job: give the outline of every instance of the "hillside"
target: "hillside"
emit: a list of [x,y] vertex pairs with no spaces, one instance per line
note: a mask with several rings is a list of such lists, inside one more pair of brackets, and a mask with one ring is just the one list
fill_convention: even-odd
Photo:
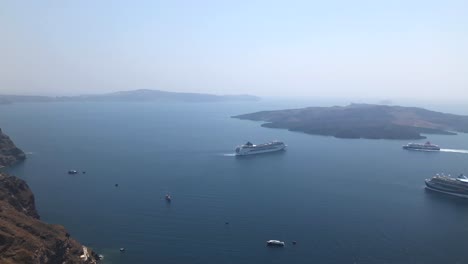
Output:
[[[89,264],[97,262],[97,256],[93,251],[89,250],[81,245],[76,240],[72,239],[63,226],[57,225],[50,225],[39,220],[39,215],[36,209],[34,196],[26,183],[20,179],[0,172],[0,263],[8,264],[19,263],[78,263],[82,263]],[[25,155],[23,151],[16,147],[12,140],[0,130],[0,168],[12,165],[25,159]]]
[[14,143],[12,141],[7,135],[3,133],[1,129],[0,130],[0,168],[3,167],[9,166],[17,162],[24,160],[26,157],[23,151],[16,147]]
[[39,220],[39,215],[36,209],[35,204],[34,196],[26,183],[22,180],[15,177],[0,173],[0,263],[8,264],[19,263],[63,263],[76,264],[81,263],[88,264],[97,263],[98,256],[92,251],[88,249],[72,238],[63,226],[47,224]]

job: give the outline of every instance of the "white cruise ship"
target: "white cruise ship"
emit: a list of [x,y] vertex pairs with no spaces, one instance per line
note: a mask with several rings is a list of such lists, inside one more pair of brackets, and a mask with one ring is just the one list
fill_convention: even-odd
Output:
[[235,151],[237,156],[251,155],[256,154],[265,153],[283,150],[287,147],[286,146],[283,142],[277,141],[274,141],[266,143],[263,144],[255,145],[250,142],[248,142],[245,144],[237,147]]
[[453,178],[449,176],[437,175],[429,179],[425,179],[426,188],[430,190],[439,192],[465,198],[468,198],[468,178],[462,174],[456,178]]
[[418,150],[435,151],[439,151],[440,149],[441,148],[437,145],[431,144],[429,141],[424,144],[414,143],[410,143],[406,145],[403,146],[404,149],[413,150]]

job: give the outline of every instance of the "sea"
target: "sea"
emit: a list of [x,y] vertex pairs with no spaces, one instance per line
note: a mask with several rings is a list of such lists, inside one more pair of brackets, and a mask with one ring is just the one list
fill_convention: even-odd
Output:
[[[273,99],[256,102],[189,103],[92,102],[59,103],[20,103],[0,106],[0,126],[28,156],[26,161],[6,170],[25,180],[34,192],[41,219],[47,223],[64,225],[74,238],[104,256],[103,263],[215,263],[219,264],[298,263],[468,263],[468,200],[424,190],[424,180],[438,173],[456,175],[468,172],[468,134],[449,135],[427,135],[429,140],[443,148],[441,152],[404,151],[401,146],[409,141],[394,140],[340,139],[261,127],[261,122],[234,119],[230,116],[258,111],[345,103],[307,100],[280,100]],[[245,142],[261,143],[277,139],[289,145],[286,151],[255,156],[234,157],[234,147]],[[431,109],[468,115],[468,106],[421,105]],[[282,248],[266,247],[266,241],[271,239],[284,241],[287,245]],[[70,169],[78,170],[78,174],[68,175]],[[171,195],[172,201],[167,203],[164,195]]]

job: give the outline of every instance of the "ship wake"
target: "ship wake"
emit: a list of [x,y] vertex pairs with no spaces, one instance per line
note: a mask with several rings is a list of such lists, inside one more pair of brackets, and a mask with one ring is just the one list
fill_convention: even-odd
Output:
[[439,151],[443,152],[456,153],[468,154],[468,150],[456,149],[442,149]]

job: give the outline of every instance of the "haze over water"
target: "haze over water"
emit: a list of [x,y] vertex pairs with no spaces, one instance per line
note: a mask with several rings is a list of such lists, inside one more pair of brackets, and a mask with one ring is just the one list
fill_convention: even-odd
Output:
[[[459,153],[468,150],[468,135],[449,136],[429,135],[429,140],[445,149],[462,150],[458,152],[427,152],[405,151],[400,147],[408,141],[390,140],[349,140],[290,132],[286,130],[261,128],[260,123],[233,119],[229,116],[261,110],[292,108],[315,105],[331,105],[323,102],[280,102],[267,100],[262,102],[193,104],[115,103],[81,103],[15,104],[0,107],[1,128],[25,151],[31,153],[26,162],[10,169],[11,173],[27,180],[34,193],[41,218],[46,222],[62,224],[82,243],[105,255],[105,263],[436,263],[462,263],[468,259],[468,201],[424,191],[424,179],[441,172],[452,174],[468,173],[468,153]],[[274,139],[283,140],[289,146],[286,152],[240,158],[231,155],[235,146],[249,140],[257,144]],[[265,240],[277,239],[287,242],[286,248],[266,248]],[[67,175],[69,169],[85,170],[87,174]],[[173,196],[172,204],[167,204],[163,198],[167,193]],[[126,247],[126,253],[119,253],[120,247]],[[468,108],[458,110],[468,114]],[[298,242],[294,247],[290,242],[294,240]]]

